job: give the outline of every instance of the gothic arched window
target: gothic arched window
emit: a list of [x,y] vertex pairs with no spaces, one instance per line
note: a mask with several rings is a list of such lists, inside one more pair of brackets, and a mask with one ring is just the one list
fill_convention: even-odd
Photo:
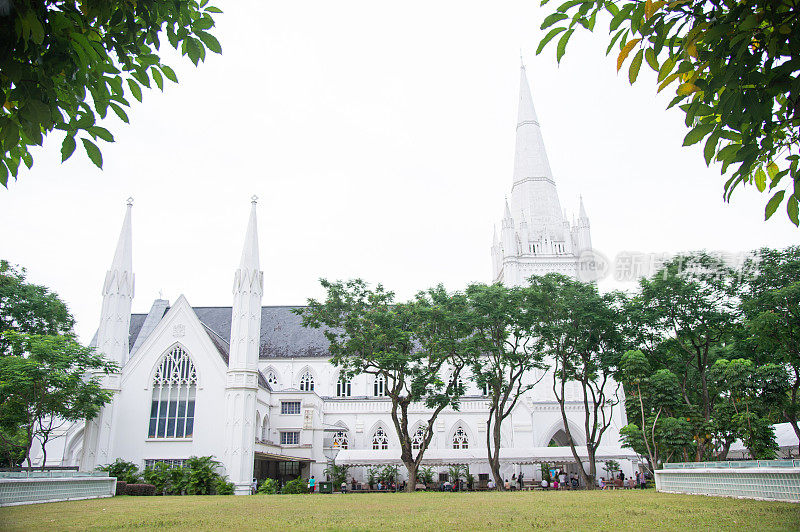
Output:
[[263,441],[267,441],[268,439],[268,432],[269,422],[268,424],[269,419],[267,415],[265,415],[263,420],[262,425],[260,428],[261,434],[261,440]]
[[425,435],[425,431],[424,427],[420,426],[416,430],[412,438],[412,449],[416,450],[420,449],[424,440]]
[[351,381],[345,379],[345,377],[341,377],[337,382],[336,389],[336,393],[337,397],[351,397]]
[[266,374],[265,378],[270,387],[274,390],[276,390],[278,385],[278,379],[276,373],[271,368]]
[[333,448],[348,449],[349,445],[349,441],[348,437],[347,432],[343,431],[339,431],[334,434],[332,445]]
[[314,391],[314,380],[313,376],[310,371],[306,371],[300,378],[300,391]]
[[374,386],[374,397],[384,397],[386,394],[386,388],[385,384],[386,384],[385,378],[382,374],[375,377]]
[[191,438],[193,434],[197,377],[196,371],[191,359],[186,351],[181,346],[176,346],[162,357],[154,375],[150,418],[148,432],[148,438]]
[[372,443],[373,450],[384,450],[388,449],[388,438],[383,428],[379,427],[376,430],[373,436]]
[[468,437],[462,426],[459,426],[456,430],[453,436],[452,444],[454,449],[468,449],[469,445]]

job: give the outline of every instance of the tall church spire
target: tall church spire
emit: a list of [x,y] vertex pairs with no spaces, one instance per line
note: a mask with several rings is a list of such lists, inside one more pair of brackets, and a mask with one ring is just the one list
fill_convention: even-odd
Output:
[[129,350],[129,333],[131,306],[134,293],[134,275],[132,271],[132,233],[131,214],[133,201],[129,198],[127,202],[127,208],[113,259],[110,268],[107,272],[102,290],[103,302],[101,313],[101,320],[97,335],[97,348],[108,359],[122,365],[127,361]]
[[258,390],[258,364],[260,348],[261,318],[261,303],[263,292],[263,273],[259,268],[259,254],[256,211],[257,199],[254,195],[239,266],[234,277],[229,363],[226,386],[225,430],[226,438],[224,461],[228,474],[235,486],[235,494],[246,494],[250,492],[250,484],[253,476],[256,406],[256,398]]
[[[131,213],[133,200],[129,198],[127,202],[127,209],[111,266],[106,274],[102,290],[103,298],[100,323],[97,331],[96,346],[99,352],[107,359],[118,364],[120,368],[127,362],[129,354],[129,334],[132,301],[134,294],[134,275],[132,271],[132,238]],[[110,463],[114,458],[110,454],[114,437],[114,426],[113,422],[116,399],[112,396],[111,401],[102,407],[95,418],[87,420],[84,428],[83,447],[80,462],[80,470],[91,471],[98,465]],[[94,376],[100,379],[103,388],[116,392],[120,391],[120,373],[116,372],[111,374],[99,373]]]
[[517,219],[523,211],[529,214],[534,227],[560,227],[563,222],[560,204],[544,143],[538,117],[535,110],[527,77],[526,68],[522,65],[520,71],[520,77],[514,170],[512,185],[512,213]]
[[255,270],[259,270],[259,253],[256,212],[257,204],[257,196],[251,197],[251,209],[240,262],[240,269]]
[[511,286],[524,285],[532,273],[540,274],[554,272],[574,277],[578,276],[580,253],[592,247],[589,226],[584,207],[580,207],[581,217],[576,224],[570,225],[561,206],[545,148],[539,120],[534,107],[525,67],[523,62],[520,72],[515,154],[511,196],[507,198],[501,223],[500,244],[494,243],[492,247],[493,280]]

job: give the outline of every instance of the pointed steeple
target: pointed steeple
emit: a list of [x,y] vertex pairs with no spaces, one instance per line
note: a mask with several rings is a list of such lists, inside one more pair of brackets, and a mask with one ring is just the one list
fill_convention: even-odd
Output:
[[231,481],[235,484],[235,494],[245,494],[250,492],[250,482],[253,477],[255,430],[252,422],[256,417],[256,398],[258,390],[258,364],[260,349],[261,317],[261,303],[263,291],[263,273],[259,269],[259,256],[256,211],[257,199],[254,195],[239,268],[235,273],[234,279],[230,345],[226,386],[225,429],[226,441],[223,461]]
[[584,206],[582,195],[580,195],[579,198],[580,205],[579,208],[579,218],[582,219],[588,219]]
[[505,203],[504,216],[504,220],[510,220],[512,219],[511,212],[509,206],[508,200],[506,197]]
[[513,185],[527,178],[547,178],[552,180],[552,174],[545,149],[539,121],[534,106],[525,68],[523,64],[520,71],[520,84],[519,91],[516,145]]
[[240,269],[255,270],[259,270],[259,252],[257,226],[257,217],[256,213],[257,205],[257,196],[252,196],[251,201],[252,205],[248,225],[246,232],[243,249],[240,262]]
[[126,212],[117,245],[112,263],[111,270],[123,272],[131,272],[132,268],[132,232],[131,215],[133,199],[128,197]]
[[130,197],[127,202],[127,208],[113,259],[110,268],[106,273],[102,291],[103,299],[101,314],[101,320],[97,334],[97,346],[100,352],[109,359],[123,365],[127,360],[129,352],[129,329],[131,307],[134,291],[134,275],[132,271],[132,233],[131,214],[133,201]]
[[493,237],[492,246],[495,247],[499,244],[498,234],[497,231],[496,226],[497,225],[493,226]]
[[[518,116],[516,130],[516,142],[511,204],[514,216],[518,216],[523,211],[529,213],[534,233],[538,233],[546,227],[560,227],[564,224],[559,200],[544,144],[539,121],[535,110],[524,64],[520,71],[520,81],[518,105]],[[551,235],[559,239],[559,235]]]

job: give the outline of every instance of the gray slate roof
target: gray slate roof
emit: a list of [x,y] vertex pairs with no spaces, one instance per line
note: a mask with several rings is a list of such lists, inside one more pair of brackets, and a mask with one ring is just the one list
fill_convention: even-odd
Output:
[[[293,309],[305,307],[281,306],[266,306],[261,308],[261,336],[259,357],[263,359],[301,357],[330,357],[328,342],[321,329],[306,328],[302,326],[300,317],[291,312]],[[192,307],[201,322],[206,327],[210,338],[227,362],[229,348],[232,307]],[[134,345],[145,321],[147,314],[133,314],[131,318],[130,337],[130,346]],[[168,308],[160,309],[156,311],[165,314]]]

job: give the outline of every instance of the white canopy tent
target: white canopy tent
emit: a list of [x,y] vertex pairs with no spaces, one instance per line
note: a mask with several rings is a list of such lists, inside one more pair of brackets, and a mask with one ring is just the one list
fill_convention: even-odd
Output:
[[[554,447],[500,448],[500,463],[511,464],[521,465],[547,463],[563,463],[576,462],[569,446]],[[432,466],[443,466],[463,464],[484,464],[488,462],[486,448],[476,448],[474,449],[430,449],[425,452],[421,465]],[[336,459],[336,464],[354,466],[381,465],[402,465],[399,449],[376,450],[368,449],[341,450]],[[596,461],[601,462],[607,460],[638,460],[637,455],[630,450],[615,446],[600,446],[596,454]],[[585,447],[578,447],[578,454],[582,461],[589,460]]]

